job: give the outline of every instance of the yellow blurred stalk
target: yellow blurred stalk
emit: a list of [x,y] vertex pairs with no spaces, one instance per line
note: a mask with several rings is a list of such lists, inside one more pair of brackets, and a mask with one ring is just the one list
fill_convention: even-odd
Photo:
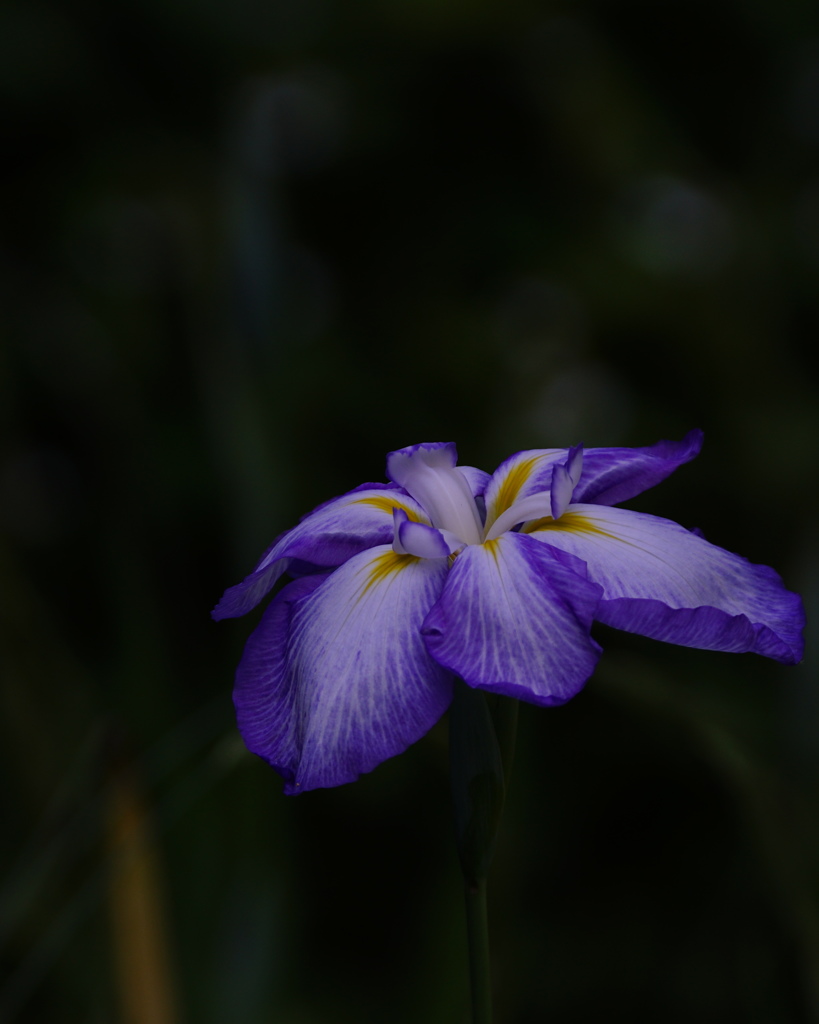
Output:
[[159,881],[159,860],[157,848],[150,826],[148,810],[139,790],[135,773],[130,766],[120,765],[116,770],[109,789],[110,795],[106,810],[106,839],[111,867],[109,879],[109,897],[113,952],[122,1024],[178,1024],[179,1018],[176,1007],[168,949],[169,945]]

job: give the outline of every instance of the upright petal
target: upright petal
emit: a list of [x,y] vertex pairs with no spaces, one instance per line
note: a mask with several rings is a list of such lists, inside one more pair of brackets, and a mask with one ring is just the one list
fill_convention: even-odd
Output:
[[559,704],[571,698],[591,675],[601,650],[588,634],[601,589],[584,578],[585,565],[557,554],[523,534],[505,534],[496,540],[466,548],[456,557],[440,599],[425,618],[422,631],[431,655],[442,665],[461,676],[469,685],[544,705]]
[[426,560],[395,553],[391,547],[381,546],[354,556],[315,586],[315,577],[295,581],[278,594],[248,643],[238,671],[235,695],[239,725],[248,747],[275,767],[286,778],[285,792],[292,793],[350,782],[418,740],[442,715],[451,700],[452,680],[450,674],[429,657],[420,634],[421,623],[442,589],[447,559]]
[[490,528],[501,515],[521,500],[537,493],[548,492],[550,488],[553,468],[559,461],[566,458],[568,449],[542,449],[522,451],[506,459],[492,475],[486,487],[484,495],[486,506],[486,527]]
[[[702,445],[702,431],[692,429],[681,442],[663,441],[646,448],[588,448],[583,450],[582,472],[573,492],[573,501],[610,505],[622,502],[661,482],[677,468],[697,455]],[[578,450],[561,448],[522,451],[505,460],[492,476],[485,490],[488,528],[514,504],[541,492],[550,493],[554,466],[566,460],[569,453]]]
[[552,474],[550,502],[551,506],[551,513],[554,519],[558,520],[570,503],[575,489],[581,476],[583,463],[583,448],[582,444],[570,449],[565,463],[557,463],[553,468]]
[[476,467],[468,466],[457,466],[458,470],[465,478],[472,494],[473,498],[482,498],[490,479],[490,474]]
[[228,589],[212,613],[214,620],[240,616],[251,610],[270,590],[292,562],[298,562],[300,573],[310,566],[313,572],[338,566],[354,555],[374,546],[391,542],[393,537],[393,513],[395,509],[402,510],[412,522],[430,523],[427,515],[417,502],[399,489],[388,485],[367,484],[321,505],[303,518],[297,526],[278,537],[264,555],[252,573],[240,583]]
[[[583,445],[579,444],[568,450],[565,460],[547,462],[551,467],[549,488],[545,490],[533,490],[526,475],[528,465],[533,474],[532,478],[542,478],[545,458],[539,463],[532,463],[525,460],[516,464],[517,468],[504,478],[506,482],[501,493],[496,490],[493,507],[497,513],[487,529],[487,539],[493,539],[529,520],[549,515],[558,520],[570,503],[575,489],[581,477],[584,457]],[[513,489],[517,496],[512,496]],[[515,483],[519,485],[515,491]]]
[[588,566],[589,578],[602,586],[603,596],[595,618],[614,627],[687,646],[728,651],[753,651],[787,663],[797,662],[802,657],[804,616],[800,597],[786,590],[780,578],[770,567],[757,565],[716,546],[671,521],[623,509],[590,504],[572,504],[559,521],[546,520],[530,523],[524,528],[533,537],[582,559]]
[[457,453],[454,443],[422,443],[389,453],[387,460],[387,475],[421,504],[428,514],[434,526],[451,531],[467,543],[479,543],[482,533],[482,522],[473,494],[473,478],[456,467]]

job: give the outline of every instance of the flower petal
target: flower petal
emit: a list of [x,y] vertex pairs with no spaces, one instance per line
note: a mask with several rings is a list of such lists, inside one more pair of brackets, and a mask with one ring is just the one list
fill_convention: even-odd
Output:
[[490,474],[476,467],[468,466],[457,466],[458,470],[465,478],[472,494],[474,498],[482,497],[491,478]]
[[456,466],[457,452],[454,443],[422,443],[389,453],[387,460],[387,474],[419,502],[427,512],[434,526],[451,531],[467,543],[479,543],[482,533],[482,523],[472,490],[472,480]]
[[592,673],[601,649],[588,634],[601,589],[584,578],[585,566],[521,534],[506,534],[496,540],[464,548],[454,561],[440,599],[425,618],[422,631],[429,651],[436,660],[475,687],[545,705],[560,704],[574,695]]
[[278,593],[267,607],[257,627],[248,638],[236,675],[233,696],[239,730],[249,750],[263,758],[286,778],[292,777],[292,765],[298,761],[298,738],[292,714],[292,705],[297,698],[295,680],[288,672],[287,650],[295,607],[328,579],[327,574],[311,576],[291,582]]
[[504,461],[491,477],[484,494],[486,506],[486,525],[490,528],[500,516],[518,501],[539,492],[548,492],[551,484],[553,466],[560,460],[566,457],[567,449],[542,449],[524,451],[517,453]]
[[[552,497],[550,491],[540,491],[529,495],[515,502],[496,519],[488,530],[486,540],[493,540],[517,526],[526,522],[546,517],[551,518],[553,513]],[[560,469],[559,465],[554,469]]]
[[442,558],[461,549],[465,544],[448,531],[441,531],[422,523],[411,521],[403,510],[397,508],[394,512],[394,531],[393,550],[400,554],[408,554],[422,558]]
[[[646,448],[589,448],[583,450],[582,472],[575,488],[574,501],[610,505],[625,501],[662,481],[677,468],[697,455],[702,445],[702,431],[692,429],[681,442],[663,441]],[[523,450],[504,461],[492,476],[485,492],[488,526],[515,503],[539,492],[550,492],[553,467],[575,449],[562,449]]]
[[584,453],[583,471],[573,497],[573,501],[606,505],[619,504],[657,485],[679,467],[697,456],[702,446],[703,432],[694,428],[679,442],[665,440],[645,448],[610,448],[586,449]]
[[572,504],[560,520],[530,523],[524,528],[534,538],[572,554],[586,562],[590,579],[600,584],[604,593],[595,618],[614,627],[687,646],[728,651],[753,651],[791,664],[801,659],[803,648],[801,632],[805,620],[800,597],[786,590],[779,576],[767,566],[756,565],[709,542],[671,521],[623,509],[590,504]]
[[551,492],[550,499],[552,518],[559,519],[571,501],[574,490],[578,483],[582,472],[583,460],[583,448],[582,444],[570,449],[565,463],[559,463],[554,466],[550,488]]
[[285,792],[292,793],[349,782],[416,742],[439,719],[451,701],[452,676],[430,658],[420,634],[421,623],[442,589],[448,566],[445,559],[426,560],[398,554],[385,545],[353,557],[316,585],[314,576],[293,582],[278,594],[248,643],[237,674],[235,697],[240,728],[249,748],[273,765],[286,778]]
[[323,504],[304,517],[296,527],[279,536],[264,555],[253,572],[240,583],[228,589],[212,613],[214,620],[240,616],[254,608],[294,562],[300,573],[336,567],[357,553],[379,544],[391,543],[393,536],[393,511],[400,508],[412,521],[428,523],[428,516],[415,501],[398,488],[382,484],[366,484],[346,494]]

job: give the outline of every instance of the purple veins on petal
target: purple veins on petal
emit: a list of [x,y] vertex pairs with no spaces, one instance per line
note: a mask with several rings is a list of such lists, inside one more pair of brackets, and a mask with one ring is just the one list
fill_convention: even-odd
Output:
[[393,536],[393,512],[398,507],[413,521],[428,522],[427,514],[414,500],[400,490],[389,485],[367,485],[323,504],[303,518],[296,527],[281,535],[267,551],[253,572],[240,583],[228,589],[212,613],[215,619],[241,616],[251,610],[272,588],[280,577],[295,563],[298,574],[321,571],[338,566],[351,557],[378,544],[391,543]]
[[421,623],[442,589],[447,563],[445,559],[428,560],[398,554],[386,545],[356,555],[316,584],[314,576],[290,584],[278,595],[248,643],[237,677],[236,700],[240,728],[249,748],[272,764],[286,778],[286,792],[292,793],[349,782],[407,748],[429,730],[447,708],[451,698],[452,676],[429,657],[420,634]]
[[277,594],[267,607],[257,627],[249,637],[237,670],[233,694],[239,730],[248,749],[268,762],[288,781],[292,779],[298,758],[298,744],[291,711],[297,696],[296,690],[297,680],[288,672],[287,650],[295,606],[306,598],[327,579],[325,575],[308,577],[290,583]]
[[365,484],[316,508],[276,540],[247,579],[227,590],[213,614],[215,619],[245,614],[265,596],[284,572],[295,578],[276,594],[247,642],[237,673],[234,694],[239,727],[249,749],[269,762],[284,777],[288,794],[349,782],[417,741],[449,707],[455,673],[470,686],[544,705],[560,704],[575,695],[592,673],[601,650],[589,634],[593,620],[676,644],[733,652],[750,651],[790,664],[802,658],[804,614],[800,597],[788,591],[772,568],[753,564],[670,521],[615,507],[660,481],[700,452],[702,432],[692,430],[683,440],[634,449],[581,447],[522,451],[505,460],[492,476],[472,467],[459,467],[454,443],[419,444],[390,453],[387,463],[391,484]]
[[583,563],[556,553],[523,534],[507,534],[483,545],[466,547],[456,558],[440,598],[424,620],[423,632],[429,651],[438,662],[462,677],[469,685],[546,705],[560,704],[575,695],[592,673],[601,650],[590,636],[590,628],[601,592],[600,587],[586,579]]
[[800,598],[786,589],[778,575],[768,567],[755,565],[670,521],[624,509],[606,506],[574,504],[559,522],[544,521],[527,524],[526,531],[541,542],[573,554],[587,563],[589,578],[600,584],[604,593],[595,617],[609,625],[687,646],[730,651],[752,651],[783,661],[798,661],[802,655],[801,632],[804,622]]
[[678,468],[699,455],[704,437],[701,430],[693,429],[680,442],[661,441],[652,446],[641,448],[606,448],[586,449],[584,454],[583,472],[573,497],[575,502],[615,505],[628,500],[660,483]]
[[[572,496],[573,501],[610,505],[620,503],[658,484],[680,466],[694,458],[702,446],[702,431],[692,430],[681,442],[663,441],[647,448],[584,448],[581,474]],[[489,525],[511,506],[537,493],[550,491],[554,466],[566,460],[569,450],[564,448],[521,451],[505,460],[492,476],[485,490],[487,521]]]

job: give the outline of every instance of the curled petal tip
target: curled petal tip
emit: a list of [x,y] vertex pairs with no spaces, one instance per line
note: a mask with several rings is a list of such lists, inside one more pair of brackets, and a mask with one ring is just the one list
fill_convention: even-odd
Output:
[[408,554],[420,558],[440,558],[447,557],[450,553],[450,545],[439,530],[425,524],[410,520],[404,511],[398,508],[394,512],[394,534],[393,549],[400,554]]
[[412,472],[412,466],[413,462],[422,464],[431,468],[454,468],[457,463],[457,448],[454,442],[426,442],[405,447],[389,453],[387,457],[387,478],[404,487],[407,474]]

